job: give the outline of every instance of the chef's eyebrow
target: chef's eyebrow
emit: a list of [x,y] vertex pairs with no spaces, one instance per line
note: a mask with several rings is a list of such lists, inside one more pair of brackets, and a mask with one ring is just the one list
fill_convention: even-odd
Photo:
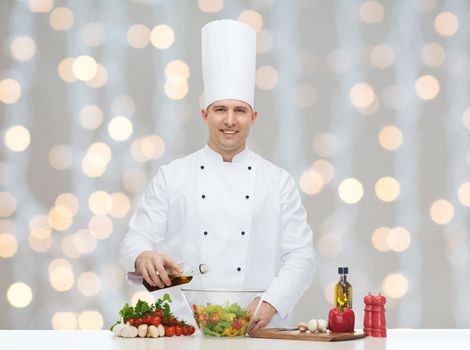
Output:
[[[233,109],[244,109],[242,110],[247,111],[249,108],[245,106],[241,105],[237,106],[234,106]],[[211,106],[213,109],[222,108],[227,108],[227,106],[225,105],[221,105],[215,104]]]

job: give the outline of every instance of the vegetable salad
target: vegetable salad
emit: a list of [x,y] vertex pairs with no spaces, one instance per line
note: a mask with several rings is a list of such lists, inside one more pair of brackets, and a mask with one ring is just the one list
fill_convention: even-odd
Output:
[[237,303],[220,305],[208,304],[206,306],[193,304],[193,309],[194,317],[200,329],[204,335],[220,337],[232,337],[245,335],[251,315],[249,311],[244,309]]

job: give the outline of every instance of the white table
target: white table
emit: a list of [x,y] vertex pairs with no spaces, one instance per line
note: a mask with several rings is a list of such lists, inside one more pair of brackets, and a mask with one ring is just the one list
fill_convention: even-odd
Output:
[[320,342],[262,339],[248,337],[244,338],[221,339],[204,337],[199,334],[169,338],[143,339],[138,338],[132,339],[117,338],[108,331],[69,331],[29,330],[0,330],[0,349],[9,350],[19,349],[24,350],[43,349],[52,350],[125,350],[129,349],[142,350],[158,349],[197,350],[291,350],[310,349],[363,350],[405,350],[409,349],[444,350],[470,350],[470,329],[452,330],[393,329],[388,331],[388,338],[368,338],[341,342]]

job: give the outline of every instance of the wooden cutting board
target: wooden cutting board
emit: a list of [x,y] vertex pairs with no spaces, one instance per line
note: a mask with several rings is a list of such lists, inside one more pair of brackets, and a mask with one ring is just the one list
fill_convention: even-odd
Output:
[[319,341],[323,341],[327,342],[334,341],[343,341],[363,338],[366,336],[364,332],[360,331],[349,333],[309,333],[301,332],[298,330],[292,330],[281,328],[267,328],[248,333],[250,337],[260,338],[281,339],[298,340]]

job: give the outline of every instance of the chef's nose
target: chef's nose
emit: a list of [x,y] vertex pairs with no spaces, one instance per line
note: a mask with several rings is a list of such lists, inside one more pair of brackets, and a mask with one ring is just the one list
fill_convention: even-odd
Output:
[[234,115],[234,111],[232,109],[228,109],[226,121],[225,120],[226,125],[230,127],[234,125],[235,121]]

